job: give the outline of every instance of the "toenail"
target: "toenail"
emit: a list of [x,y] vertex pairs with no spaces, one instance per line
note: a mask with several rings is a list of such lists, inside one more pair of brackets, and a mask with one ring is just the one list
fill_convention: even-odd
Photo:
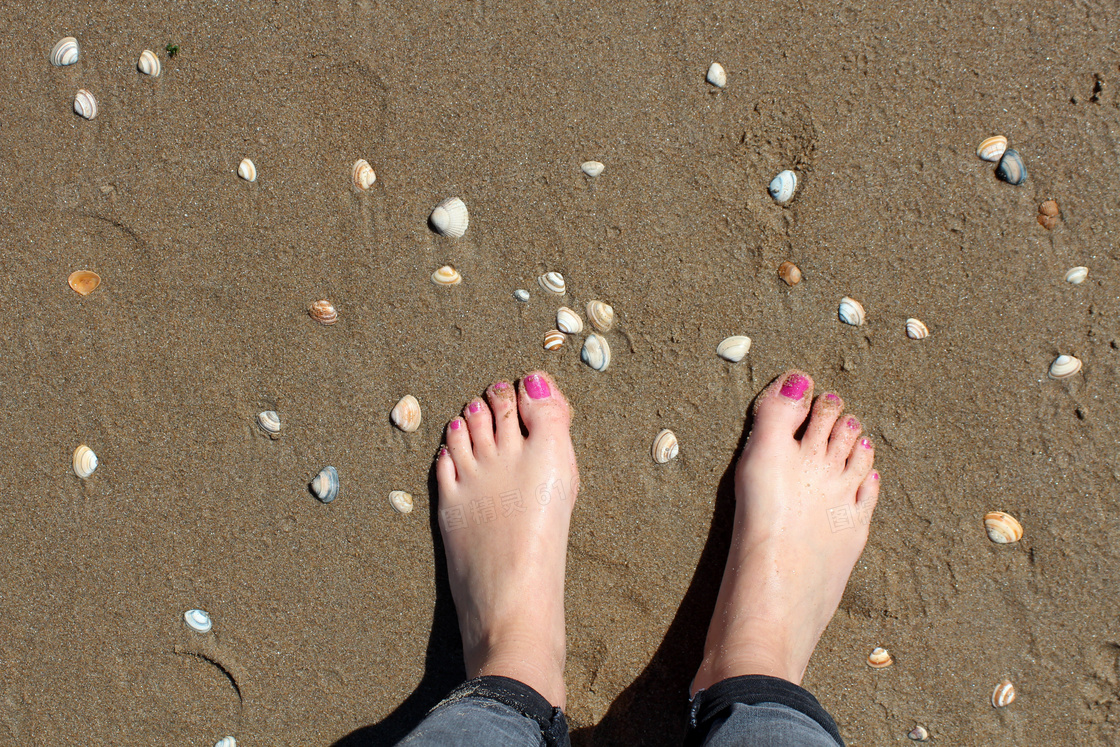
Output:
[[876,471],[875,470],[872,474],[873,479],[875,480],[879,480],[880,478],[880,474]]
[[811,385],[811,381],[806,377],[800,374],[794,373],[783,384],[780,390],[780,394],[788,398],[795,399],[800,399],[804,393]]
[[827,394],[826,395],[826,399],[833,402],[837,402],[841,399],[836,395],[831,393]]
[[526,378],[524,382],[525,389],[528,395],[532,399],[537,400],[549,397],[551,392],[547,382],[539,375],[534,374]]
[[477,401],[472,401],[468,406],[468,411],[473,414],[479,412],[482,408],[481,402]]
[[852,430],[856,430],[860,428],[860,425],[858,420],[854,418],[849,418],[846,422],[847,426]]
[[437,455],[438,459],[448,455],[448,450],[445,445],[441,445]]
[[869,439],[868,438],[864,438],[862,439],[861,439],[860,443],[862,447],[870,449],[871,447],[871,443]]
[[504,382],[498,382],[493,385],[493,389],[496,391],[502,391],[508,389],[509,384],[503,381]]
[[462,422],[460,418],[454,418],[450,423],[450,428],[453,430],[457,430],[461,426]]

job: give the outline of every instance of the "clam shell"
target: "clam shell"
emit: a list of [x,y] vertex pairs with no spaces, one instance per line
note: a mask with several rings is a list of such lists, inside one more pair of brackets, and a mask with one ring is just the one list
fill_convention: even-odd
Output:
[[1008,679],[1003,679],[995,688],[992,693],[991,700],[993,707],[1004,707],[1013,702],[1016,698],[1016,694],[1014,686]]
[[154,77],[158,77],[161,72],[161,63],[157,56],[149,50],[144,50],[140,56],[137,67],[140,72],[146,75]]
[[404,491],[396,490],[390,492],[388,498],[389,503],[393,509],[402,514],[409,514],[413,509],[414,504],[412,495]]
[[430,224],[434,230],[442,235],[454,238],[462,237],[468,228],[469,216],[465,203],[459,197],[454,197],[443,200],[435,207],[430,216]]
[[559,350],[563,345],[565,341],[565,334],[558,330],[550,330],[545,336],[543,345],[545,349],[552,351]]
[[74,100],[74,111],[85,119],[90,120],[94,119],[97,115],[98,110],[96,100],[91,92],[84,89],[79,89]]
[[908,318],[905,324],[906,334],[911,339],[918,340],[923,339],[929,336],[929,329],[921,320],[914,318]]
[[407,433],[415,432],[420,426],[422,419],[421,407],[416,397],[410,394],[401,398],[391,411],[390,416],[393,423],[401,430]]
[[566,292],[566,284],[563,275],[558,272],[548,272],[538,278],[538,283],[542,289],[549,293],[556,295],[564,295]]
[[596,333],[591,333],[585,341],[581,351],[581,359],[592,368],[598,371],[604,371],[609,367],[611,359],[610,347],[606,339]]
[[570,308],[561,306],[557,312],[557,328],[561,331],[567,334],[577,334],[583,331],[584,325],[583,321],[579,315]]
[[1065,281],[1072,284],[1082,284],[1087,278],[1088,272],[1088,268],[1083,266],[1076,266],[1067,271],[1065,277]]
[[749,351],[751,344],[751,339],[746,336],[730,336],[721,341],[717,347],[717,355],[722,358],[733,363],[737,363],[743,360]]
[[991,162],[998,162],[1007,149],[1008,142],[1007,137],[1000,135],[987,138],[981,142],[977,149],[977,156],[983,160]]
[[76,38],[67,36],[57,42],[50,53],[49,58],[52,65],[59,66],[67,66],[75,64],[79,58],[79,47]]
[[438,285],[445,286],[454,286],[460,284],[462,280],[461,274],[449,265],[445,265],[436,270],[431,277],[432,282]]
[[1057,217],[1040,214],[1035,218],[1039,224],[1047,230],[1051,230],[1058,224],[1059,220]]
[[187,626],[196,632],[201,633],[206,633],[210,631],[212,627],[212,621],[210,616],[206,611],[199,609],[192,609],[184,612],[184,619]]
[[365,159],[359,159],[354,164],[352,170],[352,178],[355,186],[364,191],[369,191],[376,180],[376,175],[371,165]]
[[274,411],[261,411],[257,417],[257,421],[261,429],[266,433],[270,435],[276,435],[280,433],[281,427],[281,421],[278,413]]
[[1001,511],[994,511],[986,514],[983,521],[987,535],[991,541],[1000,544],[1007,544],[1019,541],[1023,535],[1023,529],[1020,523],[1011,515]]
[[601,332],[606,332],[612,329],[615,318],[615,314],[612,306],[604,302],[596,300],[591,300],[586,305],[586,311],[589,321],[594,328]]
[[243,179],[250,182],[255,182],[257,177],[257,171],[254,163],[248,158],[244,158],[240,163],[237,170],[238,175]]
[[96,469],[98,465],[98,460],[94,452],[87,446],[82,444],[73,452],[72,462],[73,468],[78,477],[82,479],[88,479]]
[[603,163],[596,161],[586,161],[581,164],[580,168],[587,176],[593,178],[599,176],[606,169]]
[[527,302],[530,298],[530,294],[528,290],[522,289],[516,289],[513,293],[515,299],[521,302]]
[[727,76],[725,69],[717,62],[712,62],[708,69],[706,76],[706,80],[711,84],[719,88],[723,88],[726,86]]
[[331,502],[337,497],[339,490],[339,480],[337,470],[332,466],[327,466],[320,471],[312,480],[310,486],[312,491],[321,502],[325,504]]
[[213,747],[236,747],[236,739],[232,736],[226,736],[217,742]]
[[928,741],[930,735],[928,730],[923,725],[917,725],[906,735],[912,740],[922,742]]
[[772,198],[779,204],[785,204],[791,200],[796,189],[797,181],[797,176],[792,170],[784,170],[774,177],[769,185],[768,190]]
[[998,178],[1012,185],[1018,185],[1023,183],[1027,176],[1023,161],[1019,153],[1016,150],[1008,148],[997,165],[996,174]]
[[839,304],[838,314],[840,321],[853,326],[861,326],[865,320],[865,311],[861,304],[857,301],[849,297],[844,297]]
[[71,288],[82,296],[88,295],[92,292],[100,285],[101,280],[98,274],[91,271],[83,270],[79,270],[70,274],[68,278],[68,283]]
[[324,299],[312,303],[309,308],[309,315],[316,321],[323,325],[329,326],[337,322],[338,318],[337,312],[333,304],[328,300]]
[[778,269],[779,277],[789,286],[793,286],[799,283],[802,277],[802,273],[796,265],[789,261],[785,261],[780,264]]
[[1039,207],[1039,214],[1049,217],[1058,217],[1060,210],[1057,201],[1049,199],[1042,202]]
[[679,446],[677,438],[671,430],[667,429],[662,429],[655,437],[651,447],[651,454],[654,461],[659,464],[664,464],[675,458],[679,452]]
[[1050,365],[1048,373],[1051,378],[1060,380],[1071,377],[1078,373],[1082,367],[1082,361],[1074,356],[1060,355]]
[[893,658],[887,649],[881,647],[877,647],[872,650],[868,657],[868,665],[874,668],[885,668],[893,665]]

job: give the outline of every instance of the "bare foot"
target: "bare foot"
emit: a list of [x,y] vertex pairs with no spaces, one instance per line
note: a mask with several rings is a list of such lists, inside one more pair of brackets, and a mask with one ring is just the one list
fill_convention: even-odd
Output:
[[[486,391],[488,403],[476,398],[465,407],[463,417],[450,421],[436,466],[439,495],[440,525],[447,555],[450,585],[458,616],[468,677],[497,674],[518,680],[538,691],[556,707],[565,707],[566,692],[563,677],[565,661],[564,583],[569,522],[578,488],[578,473],[569,433],[569,405],[549,375],[537,371],[521,380],[518,393],[506,382],[497,382]],[[529,434],[523,437],[518,416]]]
[[[872,470],[874,452],[870,440],[862,437],[858,419],[841,415],[843,404],[838,395],[825,394],[812,405],[813,382],[807,375],[793,370],[780,377],[757,399],[753,429],[737,465],[735,525],[727,564],[706,641],[704,659],[693,682],[690,695],[729,677],[750,674],[772,675],[799,685],[814,648],[837,608],[851,572],[864,547],[879,489],[879,474]],[[809,416],[809,422],[800,441],[794,435]]]

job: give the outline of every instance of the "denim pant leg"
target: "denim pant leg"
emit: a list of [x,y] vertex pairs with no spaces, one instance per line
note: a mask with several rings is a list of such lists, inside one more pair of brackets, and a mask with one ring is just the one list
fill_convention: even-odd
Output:
[[785,680],[761,675],[749,675],[726,679],[696,694],[692,702],[685,747],[845,747],[834,720],[808,691]]
[[496,747],[570,747],[567,723],[561,709],[552,707],[545,698],[527,685],[509,678],[497,676],[483,676],[463,683],[431,710],[424,720],[398,744],[402,747],[475,747],[479,745],[492,745]]

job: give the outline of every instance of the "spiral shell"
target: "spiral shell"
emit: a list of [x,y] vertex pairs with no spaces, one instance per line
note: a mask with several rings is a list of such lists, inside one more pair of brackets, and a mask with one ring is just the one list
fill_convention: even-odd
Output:
[[566,292],[566,284],[563,275],[558,272],[548,272],[538,278],[538,283],[542,289],[551,294],[558,295],[564,295]]
[[445,265],[436,270],[431,277],[432,282],[438,285],[448,287],[460,284],[462,280],[461,274],[449,265]]
[[992,706],[998,708],[1007,706],[1016,699],[1016,692],[1013,684],[1008,679],[1004,679],[994,688],[991,698]]
[[514,298],[520,302],[527,302],[530,298],[530,294],[528,290],[522,289],[517,289],[513,292]]
[[998,178],[1012,185],[1019,185],[1023,183],[1027,177],[1027,173],[1021,156],[1016,150],[1008,148],[997,165],[996,174]]
[[270,436],[275,436],[279,434],[281,430],[281,422],[279,414],[275,411],[261,411],[257,417],[257,421],[261,429]]
[[580,168],[587,176],[593,178],[599,176],[606,169],[603,163],[596,161],[586,161],[581,164]]
[[553,351],[559,350],[563,345],[565,341],[565,334],[558,330],[550,330],[545,335],[543,345],[546,350]]
[[72,461],[73,468],[78,477],[82,479],[88,479],[96,469],[98,465],[98,460],[94,452],[87,446],[83,444],[74,450]]
[[924,742],[928,741],[930,736],[929,732],[923,725],[916,725],[907,735],[912,741]]
[[733,363],[737,363],[743,360],[748,353],[751,345],[751,339],[746,336],[730,336],[721,341],[717,347],[717,355],[726,360]]
[[872,650],[868,657],[868,665],[877,669],[889,667],[893,664],[893,658],[887,649],[881,647],[877,647]]
[[236,739],[232,736],[226,736],[217,742],[213,747],[236,747]]
[[611,359],[611,351],[606,339],[596,333],[591,333],[585,341],[581,351],[581,359],[594,370],[602,372],[609,367]]
[[865,312],[863,306],[857,301],[849,297],[844,297],[839,304],[838,315],[841,322],[853,326],[862,326],[865,320]]
[[414,504],[412,495],[404,491],[397,490],[389,492],[388,500],[391,507],[399,513],[404,514],[410,513],[413,509]]
[[577,313],[570,308],[561,306],[557,312],[557,328],[561,331],[567,334],[577,334],[583,331],[584,325],[583,321]]
[[332,325],[337,322],[338,318],[337,312],[333,304],[328,300],[324,299],[312,303],[309,308],[309,314],[314,320],[323,325],[327,326]]
[[52,65],[57,66],[67,66],[75,64],[79,58],[79,46],[76,38],[68,36],[63,38],[56,43],[51,52],[49,58]]
[[1071,377],[1078,373],[1082,367],[1082,361],[1074,356],[1063,355],[1059,355],[1052,363],[1049,368],[1048,374],[1050,378],[1059,380]]
[[244,158],[240,163],[237,170],[238,175],[243,179],[250,182],[255,182],[257,178],[257,171],[254,163],[248,158]]
[[978,157],[985,161],[994,162],[998,162],[1007,149],[1008,142],[1007,137],[1000,135],[987,138],[980,143],[977,150]]
[[707,81],[718,88],[723,88],[726,86],[727,76],[725,69],[717,62],[712,62],[707,71],[706,78]]
[[320,501],[325,504],[331,502],[337,497],[339,490],[339,480],[337,470],[332,466],[327,466],[320,471],[313,479],[310,484],[311,490]]
[[196,632],[201,633],[208,633],[212,628],[212,621],[210,616],[206,611],[199,609],[192,609],[184,612],[184,620],[187,626]]
[[407,433],[415,432],[420,426],[422,419],[421,407],[416,397],[410,394],[401,398],[393,408],[390,414],[391,421],[401,430]]
[[138,62],[137,67],[140,72],[151,77],[158,77],[161,72],[161,63],[157,56],[149,50],[144,50],[140,56]]
[[430,223],[433,229],[442,235],[454,238],[462,237],[468,228],[469,216],[465,203],[459,197],[454,197],[443,200],[435,207],[430,216]]
[[802,277],[802,273],[796,265],[789,261],[785,261],[780,264],[778,269],[779,277],[789,286],[793,286],[799,283]]
[[601,332],[606,332],[612,330],[615,319],[615,313],[612,306],[602,301],[593,300],[586,303],[586,313],[589,321],[594,328]]
[[94,119],[97,115],[98,109],[96,101],[92,93],[84,89],[79,89],[74,100],[74,111],[85,119],[90,120]]
[[783,205],[790,201],[794,195],[797,183],[797,176],[792,170],[784,170],[777,175],[770,183],[768,189],[771,196],[778,204]]
[[1088,272],[1088,268],[1083,266],[1078,266],[1070,269],[1065,276],[1065,281],[1072,284],[1078,285],[1084,282],[1087,278]]
[[1020,523],[1012,515],[999,511],[995,511],[985,514],[983,521],[987,535],[991,541],[1000,544],[1007,544],[1017,542],[1023,537],[1023,529]]
[[923,339],[929,336],[929,329],[921,320],[914,318],[908,318],[905,324],[906,334],[911,339],[918,340]]
[[376,180],[376,175],[371,165],[365,159],[359,159],[354,164],[352,170],[352,178],[355,185],[362,191],[369,191]]
[[664,464],[675,458],[679,452],[679,446],[677,438],[671,430],[667,429],[662,429],[656,436],[651,447],[651,454],[654,461],[659,464]]
[[91,271],[83,270],[72,272],[68,277],[68,284],[73,290],[83,296],[89,295],[100,285],[101,279],[97,274]]

